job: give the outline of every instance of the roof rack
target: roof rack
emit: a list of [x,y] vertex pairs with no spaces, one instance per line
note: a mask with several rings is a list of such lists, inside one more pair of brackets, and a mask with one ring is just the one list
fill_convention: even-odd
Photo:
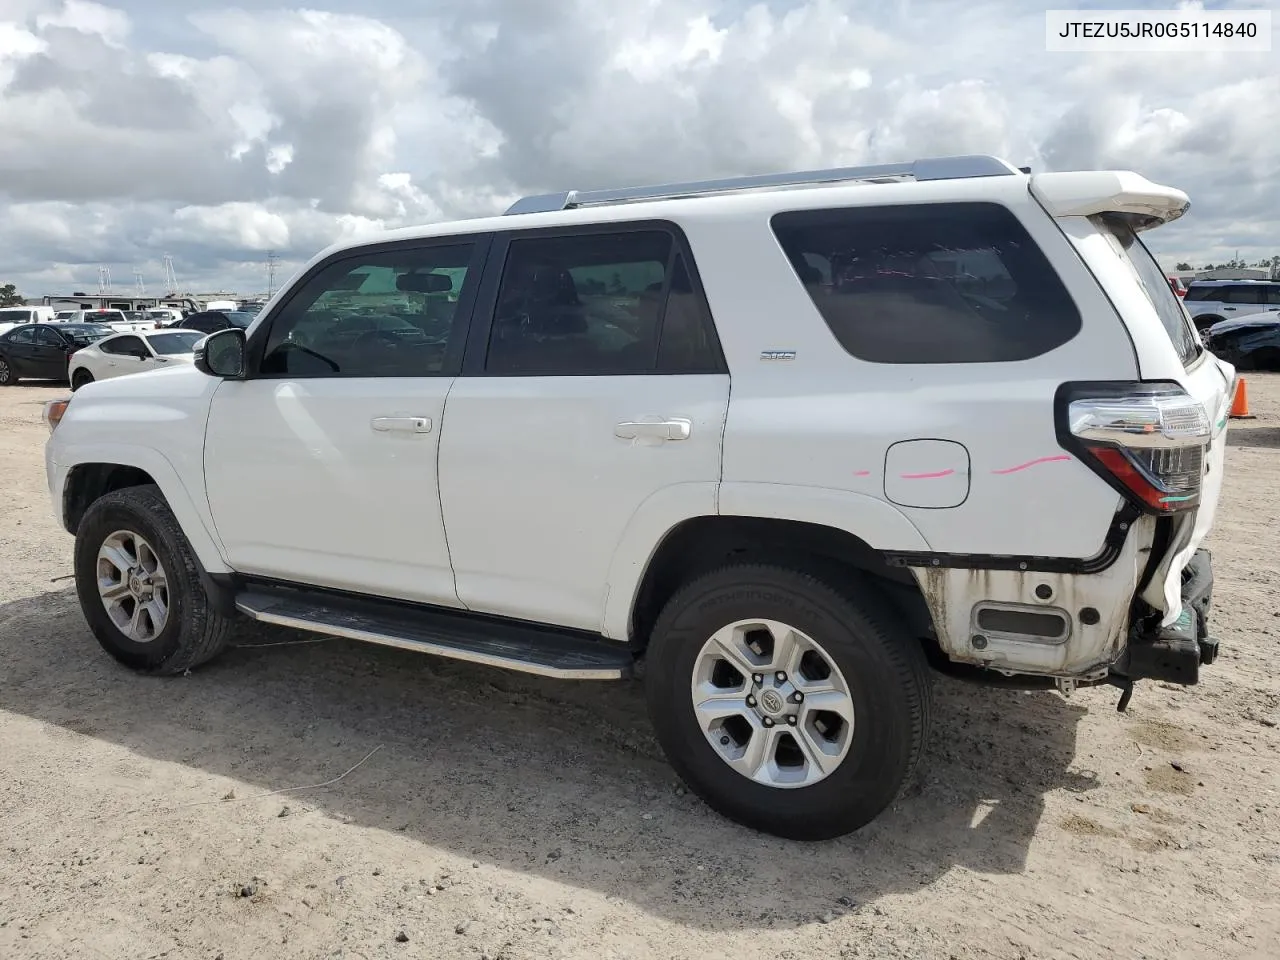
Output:
[[772,174],[591,191],[572,190],[524,197],[505,210],[505,215],[550,212],[590,205],[600,205],[650,200],[684,198],[746,190],[853,182],[887,183],[911,180],[926,181],[1012,175],[1024,172],[995,157],[973,155],[939,158],[930,158],[901,163]]

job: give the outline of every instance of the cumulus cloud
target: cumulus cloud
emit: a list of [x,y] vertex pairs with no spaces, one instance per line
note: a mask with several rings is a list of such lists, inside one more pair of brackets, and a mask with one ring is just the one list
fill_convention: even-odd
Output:
[[191,14],[164,0],[4,0],[0,14],[0,274],[33,295],[94,287],[100,262],[128,281],[135,266],[158,283],[163,255],[170,254],[186,287],[262,289],[268,249],[295,265],[332,241],[413,223],[492,212],[522,193],[981,152],[1044,169],[1126,167],[1183,187],[1193,195],[1192,215],[1152,237],[1167,259],[1254,258],[1280,250],[1277,121],[1280,117],[1280,76],[1272,54],[1046,54],[1042,10],[1015,0],[881,0],[637,0],[621,8],[594,0],[324,0],[324,11],[263,2],[211,3]]

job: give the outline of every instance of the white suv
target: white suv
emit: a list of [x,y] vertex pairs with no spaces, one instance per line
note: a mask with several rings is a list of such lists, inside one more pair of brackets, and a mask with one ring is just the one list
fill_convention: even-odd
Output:
[[1184,302],[1198,330],[1205,330],[1220,321],[1271,312],[1280,311],[1280,281],[1246,280],[1228,280],[1224,281],[1193,281],[1186,292]]
[[60,520],[76,537],[76,584],[88,625],[109,654],[140,672],[178,674],[218,654],[235,616],[565,679],[623,679],[643,657],[653,724],[674,767],[709,804],[744,824],[792,838],[830,838],[868,823],[897,796],[921,756],[930,722],[930,667],[997,682],[1061,688],[1112,681],[1129,695],[1137,678],[1192,684],[1218,649],[1207,623],[1212,577],[1204,539],[1217,507],[1234,370],[1207,352],[1138,233],[1183,215],[1187,196],[1128,172],[1025,173],[996,158],[958,157],[887,166],[526,198],[501,217],[407,229],[323,251],[249,328],[218,331],[201,342],[195,365],[91,384],[49,408],[48,478]]

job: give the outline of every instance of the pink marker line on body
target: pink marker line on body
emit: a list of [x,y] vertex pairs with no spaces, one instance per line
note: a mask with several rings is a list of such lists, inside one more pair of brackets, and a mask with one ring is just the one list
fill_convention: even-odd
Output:
[[992,474],[1003,475],[1010,474],[1024,470],[1037,465],[1052,462],[1066,461],[1072,459],[1068,454],[1057,455],[1042,457],[1008,468],[993,470]]
[[870,476],[870,471],[864,470],[854,471],[853,475],[856,477],[863,477]]
[[956,472],[953,468],[940,471],[923,473],[905,474],[900,475],[902,479],[929,479],[942,478],[952,475]]

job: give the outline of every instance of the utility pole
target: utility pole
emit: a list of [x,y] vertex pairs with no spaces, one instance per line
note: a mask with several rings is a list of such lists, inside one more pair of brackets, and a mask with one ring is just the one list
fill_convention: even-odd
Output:
[[112,294],[112,285],[109,268],[105,265],[100,265],[98,269],[99,291],[99,295],[108,296]]
[[136,297],[146,297],[146,289],[142,273],[140,269],[135,268],[134,273]]
[[273,250],[268,252],[266,265],[268,278],[267,299],[270,300],[273,295],[276,275],[277,266],[279,258]]

